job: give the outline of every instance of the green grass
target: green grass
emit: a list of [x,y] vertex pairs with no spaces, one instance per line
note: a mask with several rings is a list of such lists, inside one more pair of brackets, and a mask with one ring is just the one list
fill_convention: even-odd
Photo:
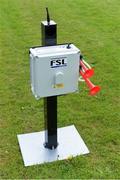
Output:
[[[0,0],[0,5],[1,9],[0,13],[1,17],[0,24],[0,37],[1,41],[0,48],[0,105],[1,147],[0,151],[1,179],[28,179],[45,178],[50,179],[58,178],[65,179],[69,178],[73,179],[78,178],[112,179],[116,179],[120,178],[120,1],[118,0],[32,0]],[[80,93],[76,94],[71,94],[64,96],[58,97],[58,127],[74,124],[85,141],[91,153],[86,156],[79,156],[70,160],[62,161],[29,167],[24,167],[17,140],[17,134],[40,131],[44,129],[43,104],[43,100],[36,101],[31,92],[30,86],[29,58],[28,53],[29,47],[41,44],[40,21],[46,19],[45,8],[48,5],[51,16],[58,24],[58,43],[72,42],[78,46],[84,55],[85,59],[95,67],[95,75],[92,79],[95,84],[99,84],[103,89],[97,96],[93,97],[88,96],[88,91],[84,83],[80,83]]]

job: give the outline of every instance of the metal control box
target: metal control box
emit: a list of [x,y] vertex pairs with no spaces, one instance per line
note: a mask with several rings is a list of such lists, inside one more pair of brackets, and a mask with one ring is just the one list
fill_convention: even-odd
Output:
[[74,44],[73,44],[65,44],[61,45],[50,46],[40,47],[36,47],[30,48],[30,58],[31,88],[34,95],[36,99],[38,99],[42,97],[46,97],[59,95],[66,94],[74,92],[78,90],[79,67],[80,51]]

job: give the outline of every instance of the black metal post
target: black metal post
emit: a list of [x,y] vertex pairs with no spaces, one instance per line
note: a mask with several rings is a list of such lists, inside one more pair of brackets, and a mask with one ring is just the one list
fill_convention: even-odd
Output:
[[[44,110],[45,128],[45,147],[49,149],[55,149],[57,146],[58,145],[57,140],[57,96],[51,96],[53,97],[48,97],[44,98]],[[57,25],[56,23],[52,21],[51,22],[49,18],[48,17],[49,21],[42,21],[41,24],[42,40],[42,44],[43,46],[47,46],[56,45],[57,43]]]

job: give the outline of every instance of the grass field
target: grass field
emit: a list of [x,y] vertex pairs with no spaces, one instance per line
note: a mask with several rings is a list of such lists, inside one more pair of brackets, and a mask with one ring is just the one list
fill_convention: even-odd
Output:
[[[69,178],[74,179],[76,178],[81,179],[93,178],[98,179],[116,179],[120,178],[120,1],[118,0],[31,0],[0,0],[0,14],[1,18],[0,23],[0,37],[1,41],[0,48],[0,117],[1,134],[0,141],[1,146],[0,151],[1,179],[44,179],[53,179],[57,178],[65,179]],[[86,156],[80,156],[70,160],[62,161],[29,167],[24,167],[19,149],[17,138],[17,134],[27,133],[40,131],[44,129],[43,104],[43,100],[36,101],[31,92],[30,86],[29,58],[28,53],[29,47],[41,44],[40,21],[46,19],[45,8],[48,5],[51,16],[58,24],[58,43],[72,42],[81,49],[85,59],[93,66],[95,66],[95,76],[91,79],[95,84],[99,84],[103,90],[95,97],[88,96],[88,89],[84,83],[80,84],[80,93],[63,96],[58,97],[58,127],[74,124],[86,143],[91,153]]]

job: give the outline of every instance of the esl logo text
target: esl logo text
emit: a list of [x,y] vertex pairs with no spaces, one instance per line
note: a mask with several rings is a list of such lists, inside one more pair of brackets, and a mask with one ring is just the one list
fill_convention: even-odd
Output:
[[51,68],[54,68],[67,66],[67,58],[66,57],[63,57],[59,58],[53,58],[50,63]]

